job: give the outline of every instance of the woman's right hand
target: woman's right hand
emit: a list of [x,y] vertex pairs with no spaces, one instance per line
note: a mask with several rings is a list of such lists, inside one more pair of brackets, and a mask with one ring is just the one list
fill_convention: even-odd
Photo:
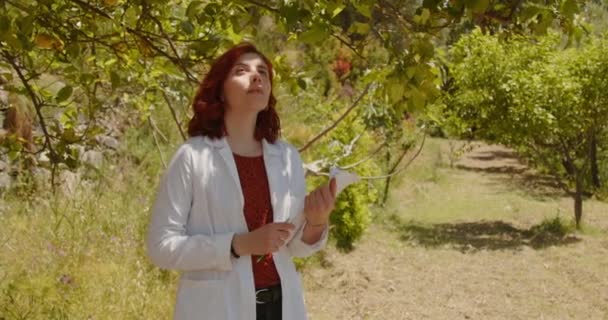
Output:
[[236,234],[233,239],[232,245],[235,251],[239,256],[248,255],[264,255],[278,251],[280,247],[284,245],[290,234],[290,232],[294,230],[295,226],[290,223],[270,223],[250,232],[242,234]]

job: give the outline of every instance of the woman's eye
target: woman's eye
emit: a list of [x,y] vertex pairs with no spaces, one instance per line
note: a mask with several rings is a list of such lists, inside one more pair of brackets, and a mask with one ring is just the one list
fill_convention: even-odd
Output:
[[238,68],[234,71],[238,74],[239,74],[245,71],[243,68]]

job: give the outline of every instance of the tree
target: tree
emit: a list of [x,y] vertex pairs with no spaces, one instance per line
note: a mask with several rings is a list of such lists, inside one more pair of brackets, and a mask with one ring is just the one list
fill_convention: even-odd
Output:
[[599,186],[597,159],[597,149],[606,145],[605,137],[608,120],[608,77],[608,59],[605,55],[607,44],[606,37],[584,41],[580,47],[562,48],[562,38],[556,34],[536,39],[524,37],[517,37],[501,43],[497,37],[483,35],[477,31],[458,42],[451,51],[452,67],[456,91],[452,94],[447,111],[453,121],[465,123],[462,127],[470,134],[488,141],[501,143],[514,148],[539,168],[547,170],[574,201],[574,214],[577,227],[581,224],[583,199],[593,193]]
[[[25,96],[31,100],[42,136],[36,137],[37,153],[47,152],[53,164],[64,163],[70,166],[76,165],[77,156],[70,144],[94,138],[99,129],[94,122],[96,112],[108,106],[102,97],[114,97],[126,105],[135,106],[145,120],[151,108],[161,100],[169,104],[187,101],[205,65],[219,50],[242,40],[245,33],[257,37],[262,17],[270,15],[281,33],[307,45],[316,45],[331,38],[344,44],[365,59],[362,50],[369,45],[380,46],[388,50],[388,59],[378,64],[364,66],[374,74],[359,78],[362,82],[381,81],[383,86],[374,94],[394,107],[421,110],[438,95],[434,82],[436,78],[430,62],[434,55],[432,36],[462,19],[468,19],[491,31],[505,28],[543,32],[555,19],[573,33],[572,17],[580,8],[576,0],[549,1],[542,5],[527,1],[491,3],[485,0],[425,1],[421,5],[388,0],[330,1],[193,1],[186,3],[179,1],[160,2],[151,0],[90,2],[77,0],[17,1],[9,0],[2,3],[3,11],[0,15],[0,38],[3,44],[1,56],[3,74],[12,81],[5,89]],[[64,85],[56,90],[48,90],[40,80],[43,74],[52,74]],[[289,79],[289,68],[280,69]],[[50,119],[59,114],[58,121]]]
[[[8,80],[3,89],[31,100],[36,126],[33,149],[23,147],[24,139],[5,139],[4,149],[14,158],[44,155],[49,159],[54,178],[56,168],[78,168],[83,150],[98,144],[99,136],[106,131],[101,120],[110,112],[118,111],[136,115],[155,138],[160,134],[153,117],[156,109],[167,109],[176,125],[172,130],[182,135],[191,96],[209,61],[219,52],[243,40],[254,40],[273,59],[281,85],[276,89],[294,96],[295,108],[304,109],[315,105],[326,107],[325,114],[336,113],[343,115],[304,123],[319,130],[309,134],[307,147],[324,140],[339,125],[346,125],[347,113],[367,105],[368,120],[362,130],[371,131],[382,148],[396,148],[396,154],[402,153],[402,124],[406,113],[425,116],[428,106],[440,97],[437,72],[433,60],[436,54],[435,43],[441,32],[465,21],[478,25],[488,32],[543,33],[553,23],[558,23],[566,32],[575,36],[578,29],[574,16],[583,4],[577,0],[520,1],[454,0],[397,1],[393,0],[316,1],[286,1],[228,0],[210,1],[107,0],[99,1],[69,0],[6,0],[1,3],[3,10],[0,14],[0,72]],[[327,81],[326,101],[301,98],[307,94],[303,89],[327,67],[327,61],[300,66],[287,58],[291,50],[310,59],[315,50],[339,47],[352,51],[352,68],[337,81]],[[354,105],[340,96],[341,85],[350,85],[356,101]],[[386,166],[389,171],[402,157],[390,157],[394,150],[384,149],[387,156]],[[383,124],[373,121],[376,112],[382,114]],[[330,155],[312,152],[318,160]],[[313,102],[304,106],[296,104],[305,100]],[[313,148],[302,149],[306,157]],[[365,152],[355,153],[365,158]]]

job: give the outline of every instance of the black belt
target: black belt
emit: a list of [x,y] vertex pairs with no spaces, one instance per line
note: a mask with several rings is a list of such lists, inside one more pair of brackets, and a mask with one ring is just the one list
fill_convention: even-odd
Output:
[[276,285],[278,286],[274,286],[266,288],[256,289],[256,304],[264,304],[278,301],[280,300],[282,296],[281,291],[281,285]]

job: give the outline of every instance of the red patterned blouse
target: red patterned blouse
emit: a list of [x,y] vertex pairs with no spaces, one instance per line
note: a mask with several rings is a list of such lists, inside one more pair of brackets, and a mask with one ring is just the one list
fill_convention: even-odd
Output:
[[[240,156],[233,153],[237,168],[243,194],[245,200],[244,207],[244,215],[249,231],[255,230],[266,224],[273,222],[273,213],[271,204],[269,186],[263,156],[251,157]],[[252,255],[252,259],[254,279],[256,289],[268,287],[276,285],[280,283],[280,279],[271,253],[262,257]]]

